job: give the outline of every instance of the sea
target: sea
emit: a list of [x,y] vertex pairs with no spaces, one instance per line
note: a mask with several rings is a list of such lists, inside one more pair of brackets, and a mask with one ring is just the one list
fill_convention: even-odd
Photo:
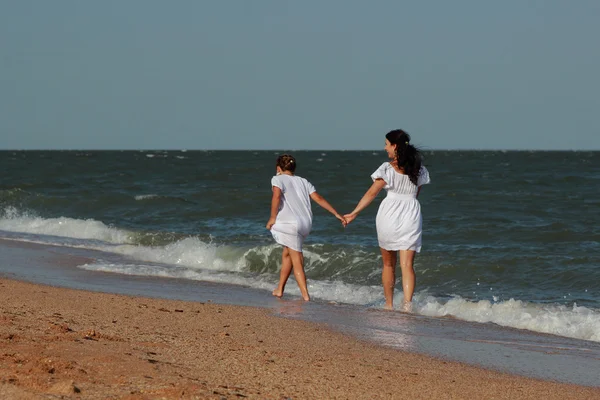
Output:
[[[600,151],[449,151],[427,150],[422,153],[432,181],[419,194],[423,217],[423,246],[415,261],[417,283],[411,315],[382,311],[384,301],[381,283],[381,258],[376,238],[375,217],[384,192],[345,229],[333,216],[313,202],[313,228],[304,245],[305,268],[313,304],[310,318],[329,323],[345,313],[362,312],[370,316],[370,325],[345,324],[368,338],[375,323],[380,333],[401,329],[389,326],[389,320],[420,321],[422,333],[432,328],[440,340],[446,326],[455,333],[465,328],[480,341],[489,343],[518,342],[521,349],[528,340],[512,336],[533,334],[544,338],[542,347],[565,348],[591,355],[592,367],[599,367],[600,351]],[[51,247],[67,253],[89,256],[91,260],[69,268],[33,273],[0,265],[0,270],[27,280],[59,274],[67,287],[85,288],[98,277],[109,276],[113,285],[128,294],[126,282],[140,278],[152,283],[151,296],[183,297],[195,285],[210,289],[210,293],[244,293],[233,298],[240,305],[272,306],[271,292],[277,284],[282,250],[266,229],[276,157],[285,152],[295,155],[298,164],[296,174],[309,180],[340,213],[350,213],[372,182],[370,176],[387,158],[384,151],[156,151],[0,151],[0,240]],[[300,292],[291,276],[284,299],[296,304]],[[402,289],[398,281],[394,303],[401,305]],[[75,270],[79,279],[64,278]]]

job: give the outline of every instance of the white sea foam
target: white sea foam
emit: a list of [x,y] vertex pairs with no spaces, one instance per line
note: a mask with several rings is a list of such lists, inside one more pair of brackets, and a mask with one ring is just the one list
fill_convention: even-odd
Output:
[[158,197],[158,195],[154,194],[147,194],[143,195],[136,195],[134,198],[139,201],[139,200],[143,200],[150,199]]
[[493,323],[504,326],[594,341],[600,342],[600,311],[575,305],[569,307],[557,304],[543,305],[512,299],[499,302],[492,302],[485,300],[474,302],[458,297],[445,302],[429,296],[421,300],[416,301],[416,311],[420,314],[437,317],[444,316],[452,316],[464,320],[485,323]]
[[[277,284],[279,278],[274,274],[249,275],[245,274],[236,274],[233,269],[225,270],[216,268],[211,270],[194,268],[176,267],[165,265],[129,264],[99,262],[97,263],[81,265],[80,268],[88,270],[119,273],[128,275],[149,276],[170,277],[242,285],[258,289],[273,290]],[[312,298],[350,304],[369,305],[382,301],[381,290],[379,286],[363,286],[350,284],[338,281],[328,281],[308,280],[308,287]],[[292,278],[286,289],[287,294],[300,296],[300,291],[294,283]],[[214,257],[214,253],[204,257],[209,259]],[[243,259],[239,263],[232,263],[239,266],[243,265]]]
[[[111,247],[109,251],[119,254],[127,256],[136,260],[174,265],[187,267],[191,269],[201,269],[209,271],[223,271],[238,272],[243,270],[246,265],[242,250],[238,250],[227,246],[220,246],[204,242],[192,236],[164,246],[152,247],[137,245],[123,245]],[[236,251],[240,254],[236,256]]]
[[255,277],[247,277],[222,271],[211,271],[200,269],[194,269],[161,265],[128,264],[99,262],[97,263],[80,265],[79,268],[96,271],[110,272],[128,275],[148,276],[176,278],[241,285],[253,287],[259,289],[272,290],[274,286],[272,281],[264,277],[259,276]]
[[82,220],[63,217],[57,218],[43,218],[18,211],[16,208],[11,206],[4,209],[3,213],[0,217],[0,230],[26,233],[58,236],[81,239],[90,239],[99,240],[110,243],[129,243],[132,239],[132,232],[108,226],[101,222],[92,219]]

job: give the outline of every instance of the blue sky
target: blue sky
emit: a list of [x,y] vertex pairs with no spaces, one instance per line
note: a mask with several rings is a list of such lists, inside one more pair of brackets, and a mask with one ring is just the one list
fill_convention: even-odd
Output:
[[0,3],[0,149],[381,149],[386,131],[400,127],[412,134],[414,142],[428,149],[600,149],[600,46],[600,2],[595,0],[559,1],[465,1],[253,0],[192,0],[162,1],[152,0],[54,1],[9,0]]

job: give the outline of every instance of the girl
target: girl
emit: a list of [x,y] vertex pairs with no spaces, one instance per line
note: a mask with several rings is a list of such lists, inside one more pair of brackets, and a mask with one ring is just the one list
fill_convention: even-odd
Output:
[[422,163],[422,157],[417,148],[410,144],[410,136],[402,130],[394,130],[387,133],[385,143],[385,149],[391,161],[383,163],[371,176],[373,183],[353,211],[344,216],[348,224],[354,220],[360,212],[368,206],[383,188],[387,191],[387,197],[381,202],[376,219],[376,224],[378,240],[383,261],[382,280],[384,292],[386,309],[393,309],[393,297],[395,282],[395,271],[397,260],[397,252],[400,256],[404,300],[403,311],[411,311],[411,304],[416,282],[413,265],[415,254],[421,250],[422,222],[420,204],[417,198],[422,185],[430,183],[429,173]]
[[331,213],[346,226],[346,221],[324,198],[317,193],[313,185],[305,179],[295,175],[296,161],[293,156],[285,154],[278,157],[276,163],[276,174],[271,181],[273,194],[271,205],[271,214],[266,226],[271,232],[276,242],[284,246],[282,260],[279,285],[272,293],[279,298],[283,296],[285,286],[292,269],[303,299],[306,301],[310,300],[305,277],[302,247],[304,240],[308,235],[312,227],[312,220],[311,199]]

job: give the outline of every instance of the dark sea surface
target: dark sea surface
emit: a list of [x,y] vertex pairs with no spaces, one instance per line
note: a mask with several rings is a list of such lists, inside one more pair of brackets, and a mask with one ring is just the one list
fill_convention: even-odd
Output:
[[[280,152],[268,151],[1,151],[0,156],[0,239],[46,244],[95,251],[95,262],[78,266],[84,270],[110,272],[125,279],[128,275],[228,283],[266,291],[272,290],[277,282],[281,250],[266,229],[271,195],[270,180],[275,171],[275,159]],[[416,258],[417,287],[413,310],[417,316],[440,317],[449,315],[459,320],[481,322],[590,341],[600,342],[600,152],[427,151],[423,154],[433,182],[421,190],[424,232],[422,252]],[[345,230],[332,215],[313,203],[314,227],[305,244],[306,270],[311,294],[314,300],[377,309],[383,306],[383,292],[380,284],[381,264],[375,229],[375,215],[383,193]],[[370,175],[386,159],[384,151],[294,151],[298,164],[297,174],[308,179],[325,198],[342,213],[350,212],[371,184]],[[295,297],[300,293],[292,277],[285,292]],[[401,285],[397,285],[396,304],[401,304]]]

